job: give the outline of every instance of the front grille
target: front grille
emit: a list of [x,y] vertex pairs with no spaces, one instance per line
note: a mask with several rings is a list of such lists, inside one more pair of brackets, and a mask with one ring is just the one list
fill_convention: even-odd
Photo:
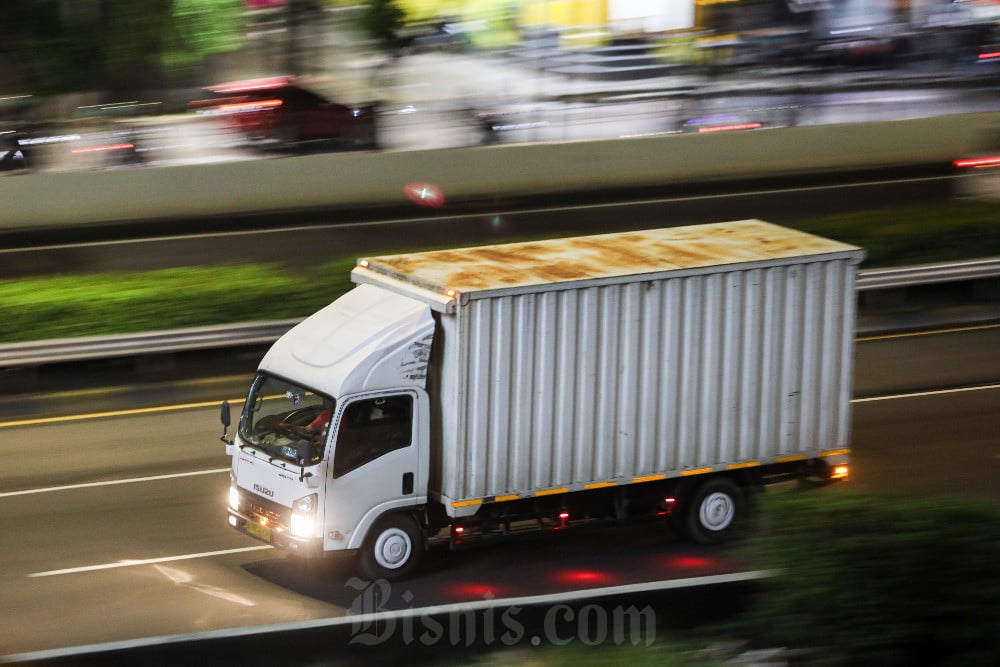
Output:
[[291,510],[276,503],[251,493],[241,490],[241,494],[245,502],[246,512],[249,517],[263,523],[260,519],[267,519],[266,524],[287,529],[291,522]]
[[281,520],[280,513],[269,510],[260,505],[250,501],[249,506],[249,512],[257,518],[265,517],[272,522],[280,522]]

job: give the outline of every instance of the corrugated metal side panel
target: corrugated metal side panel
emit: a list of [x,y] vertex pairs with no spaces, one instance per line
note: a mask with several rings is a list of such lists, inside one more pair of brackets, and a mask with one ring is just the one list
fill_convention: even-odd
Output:
[[850,424],[849,407],[856,267],[848,260],[834,260],[471,301],[453,316],[442,316],[442,343],[437,350],[442,421],[434,430],[442,445],[432,464],[433,487],[451,500],[524,493],[575,484],[616,480],[628,482],[635,476],[665,473],[800,454],[810,455],[847,446]]

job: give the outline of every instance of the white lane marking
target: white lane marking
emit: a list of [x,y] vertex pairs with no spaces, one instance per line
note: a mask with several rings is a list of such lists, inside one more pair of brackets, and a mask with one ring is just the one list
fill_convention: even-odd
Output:
[[223,468],[150,476],[144,477],[75,484],[7,492],[0,492],[0,498],[77,489],[154,481],[227,472],[232,468]]
[[249,607],[256,606],[255,602],[237,594],[215,586],[195,582],[191,574],[178,568],[157,564],[152,567],[158,571],[175,584],[189,588],[208,595]]
[[859,403],[889,400],[913,398],[944,395],[952,393],[962,393],[979,391],[1000,389],[1000,384],[993,384],[980,386],[948,389],[907,393],[863,398],[858,398],[852,399],[851,403]]
[[255,551],[259,550],[274,549],[269,545],[257,546],[173,556],[136,560],[122,560],[117,562],[40,572],[27,575],[32,578],[45,577],[94,571],[178,561]]

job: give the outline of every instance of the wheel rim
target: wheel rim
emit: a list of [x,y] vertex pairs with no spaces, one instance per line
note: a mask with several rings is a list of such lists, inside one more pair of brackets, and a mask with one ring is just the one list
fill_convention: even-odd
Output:
[[736,513],[736,508],[732,497],[722,492],[714,492],[707,496],[702,502],[699,509],[699,521],[707,530],[718,531],[726,529],[734,520]]
[[374,555],[377,565],[387,569],[398,569],[407,563],[412,552],[412,545],[409,535],[400,528],[391,528],[382,532],[378,537],[374,545]]

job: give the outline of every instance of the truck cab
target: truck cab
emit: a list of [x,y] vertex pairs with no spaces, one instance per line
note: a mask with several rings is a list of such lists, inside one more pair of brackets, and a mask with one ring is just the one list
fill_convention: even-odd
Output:
[[[427,306],[411,299],[362,286],[292,329],[265,357],[250,388],[233,440],[226,443],[232,466],[228,513],[231,527],[295,555],[313,558],[338,552],[354,553],[362,547],[373,525],[393,523],[397,529],[390,530],[379,550],[383,568],[410,566],[412,559],[401,560],[407,549],[420,551],[419,533],[398,528],[412,523],[406,516],[427,503],[429,401],[424,383],[434,324]],[[223,409],[223,424],[229,421]]]

